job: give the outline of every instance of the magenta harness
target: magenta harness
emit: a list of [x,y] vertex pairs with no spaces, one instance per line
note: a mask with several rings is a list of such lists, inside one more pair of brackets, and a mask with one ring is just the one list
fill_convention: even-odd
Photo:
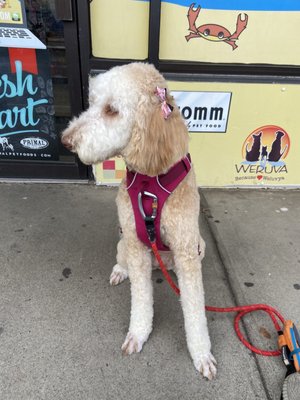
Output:
[[161,212],[165,202],[169,196],[176,188],[189,172],[191,168],[191,158],[189,153],[184,158],[177,163],[165,174],[152,177],[135,172],[127,170],[127,190],[131,200],[135,218],[136,229],[138,238],[150,248],[152,240],[151,237],[156,238],[156,242],[158,250],[165,251],[171,250],[161,241],[160,228]]

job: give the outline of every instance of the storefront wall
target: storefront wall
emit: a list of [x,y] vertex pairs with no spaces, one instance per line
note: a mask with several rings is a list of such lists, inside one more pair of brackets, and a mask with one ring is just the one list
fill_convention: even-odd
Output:
[[[207,63],[227,67],[231,65],[238,66],[242,70],[250,65],[262,66],[270,71],[268,78],[260,75],[251,76],[242,74],[238,77],[231,75],[210,77],[208,83],[203,74],[165,74],[171,91],[176,99],[190,131],[190,150],[195,168],[199,185],[210,187],[270,187],[279,186],[296,187],[300,186],[298,107],[300,103],[300,87],[297,79],[288,79],[290,65],[296,67],[300,66],[300,54],[297,50],[297,32],[300,21],[300,6],[291,1],[281,2],[274,0],[270,6],[270,1],[216,1],[204,0],[193,6],[191,1],[179,0],[161,1],[160,35],[159,42],[159,60],[174,66],[174,62]],[[117,184],[124,175],[124,164],[121,159],[117,159],[95,166],[96,181],[101,184]],[[141,24],[142,19],[146,17],[148,1],[139,1],[123,0],[122,4],[126,3],[145,15],[128,14],[126,18],[134,24],[135,18],[143,27],[148,24]],[[272,70],[279,66],[285,68],[286,74],[280,78],[272,75]],[[100,38],[99,33],[92,25],[93,44]],[[143,34],[138,39],[135,34],[135,40],[140,40],[140,47],[145,46],[146,38]],[[103,2],[94,0],[94,7],[100,7]],[[119,54],[124,55],[124,44]]]
[[[191,82],[176,82],[170,81],[169,86],[175,96],[178,91],[192,92],[201,95],[202,102],[194,107],[183,102],[180,105],[185,118],[192,113],[200,117],[200,108],[206,112],[208,120],[195,120],[194,125],[203,125],[203,128],[189,128],[194,130],[201,129],[205,131],[207,124],[213,132],[190,132],[190,149],[197,176],[199,186],[215,187],[260,186],[300,186],[299,153],[299,122],[298,118],[300,99],[299,85],[265,84],[217,83]],[[209,119],[212,107],[206,105],[205,98],[209,104],[211,93],[231,93],[231,101],[229,105],[226,132],[216,132],[219,126],[226,121],[220,121],[221,114],[212,113],[213,119]],[[96,166],[96,182],[105,184],[118,183],[123,175],[124,165],[121,159]],[[225,114],[225,109],[221,112]]]
[[[52,160],[34,159],[17,159],[8,154],[0,156],[0,178],[4,177],[83,178],[88,178],[88,171],[75,156],[62,147],[58,136],[70,119],[87,107],[88,76],[131,61],[150,61],[165,75],[170,89],[177,101],[190,132],[190,149],[199,185],[211,187],[239,187],[300,186],[298,123],[298,105],[300,101],[300,54],[298,50],[298,27],[300,23],[300,4],[292,0],[281,1],[253,0],[201,0],[198,4],[188,0],[116,0],[113,4],[108,0],[93,0],[89,2],[44,0],[40,1],[25,0],[28,27],[47,45],[47,50],[36,50],[38,60],[44,51],[43,63],[47,60],[53,88],[52,97],[44,110],[51,120],[49,135],[53,139]],[[93,167],[97,184],[118,184],[126,172],[123,160],[118,158]],[[0,134],[0,148],[8,153],[17,148],[12,139],[15,135],[5,136],[8,131],[3,128]],[[11,66],[10,53],[2,65],[2,77]],[[20,144],[31,145],[31,140],[24,141],[20,136]],[[40,78],[36,75],[36,82],[43,85]],[[23,68],[24,80],[28,72]],[[32,139],[33,135],[26,135],[25,139]],[[41,99],[45,91],[41,86]],[[35,152],[26,150],[27,155]]]

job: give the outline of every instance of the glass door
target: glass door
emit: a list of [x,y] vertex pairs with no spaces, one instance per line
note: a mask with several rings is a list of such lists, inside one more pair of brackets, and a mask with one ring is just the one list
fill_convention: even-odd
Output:
[[[1,83],[3,88],[7,74],[8,86],[16,87],[16,96],[12,100],[10,92],[2,93],[4,97],[0,101],[1,109],[5,108],[5,113],[0,116],[0,178],[63,179],[88,179],[88,168],[80,163],[76,155],[72,154],[61,145],[60,134],[67,125],[72,117],[79,114],[83,107],[78,45],[78,36],[75,0],[24,0],[27,27],[35,37],[45,44],[46,49],[0,48],[0,54],[3,61],[0,73]],[[14,114],[19,121],[17,126],[10,125],[7,116]],[[25,108],[28,114],[27,119],[20,114]],[[30,104],[32,110],[28,110]]]

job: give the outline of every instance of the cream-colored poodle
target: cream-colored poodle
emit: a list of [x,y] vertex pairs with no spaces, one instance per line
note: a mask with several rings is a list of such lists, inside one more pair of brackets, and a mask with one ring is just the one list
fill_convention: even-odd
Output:
[[[115,68],[90,80],[89,101],[91,106],[78,118],[73,119],[62,135],[63,144],[78,155],[84,164],[93,164],[118,155],[123,157],[128,169],[149,176],[155,176],[165,173],[188,153],[188,131],[173,98],[168,95],[166,100],[173,110],[167,119],[163,116],[161,101],[156,92],[156,88],[166,88],[167,84],[162,75],[151,65],[143,63],[133,63]],[[173,266],[179,283],[188,349],[197,370],[210,380],[216,375],[216,362],[212,354],[206,319],[201,267],[205,244],[200,235],[198,222],[200,202],[193,167],[167,200],[163,208],[161,218],[161,238],[172,252],[162,255],[169,268]],[[138,239],[132,206],[125,180],[120,184],[117,201],[119,220],[123,236],[118,244],[117,261],[110,278],[111,285],[115,285],[129,277],[131,285],[131,310],[129,330],[122,348],[124,353],[129,354],[140,351],[152,331],[153,311],[153,289],[151,277],[153,258],[151,250]],[[199,256],[199,244],[202,251]]]

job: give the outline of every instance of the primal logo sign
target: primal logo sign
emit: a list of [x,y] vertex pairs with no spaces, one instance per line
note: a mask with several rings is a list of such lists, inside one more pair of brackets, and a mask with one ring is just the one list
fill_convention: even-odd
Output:
[[29,138],[25,138],[20,140],[21,145],[25,148],[30,149],[43,149],[48,147],[49,146],[49,142],[47,140],[40,138],[31,137]]
[[245,140],[242,147],[242,156],[243,160],[240,165],[236,164],[235,167],[237,175],[235,178],[236,181],[241,181],[252,180],[252,183],[260,182],[261,183],[276,183],[284,181],[285,177],[288,172],[286,161],[285,161],[290,149],[290,139],[288,133],[281,127],[274,125],[267,125],[254,130]]
[[226,132],[230,106],[231,98],[231,92],[196,92],[172,91],[172,94],[178,106],[190,132]]

